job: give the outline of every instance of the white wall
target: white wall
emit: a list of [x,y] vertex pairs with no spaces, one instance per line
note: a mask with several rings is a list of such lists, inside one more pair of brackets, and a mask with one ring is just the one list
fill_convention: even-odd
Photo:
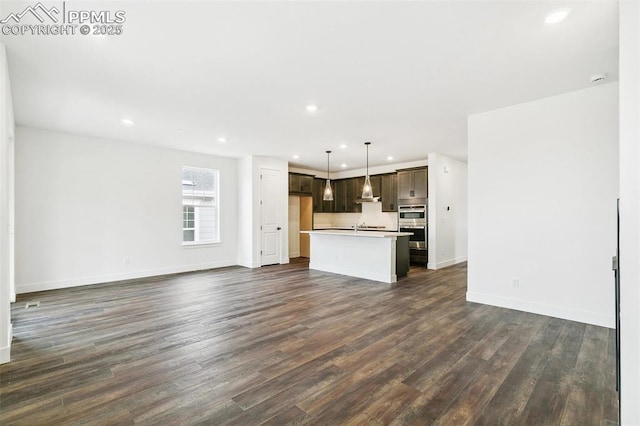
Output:
[[241,191],[238,208],[240,213],[240,217],[238,237],[238,263],[243,266],[253,268],[261,266],[261,260],[260,199],[260,169],[267,168],[280,171],[280,188],[281,200],[279,216],[282,229],[280,236],[280,264],[289,263],[288,232],[288,162],[261,156],[248,156],[239,160],[238,175],[239,187]]
[[[16,210],[20,212],[16,219],[16,280],[19,293],[138,277],[210,268],[237,264],[237,160],[199,154],[18,127],[16,135]],[[220,207],[221,244],[182,247],[181,171],[182,165],[218,169],[220,173]]]
[[429,203],[428,208],[428,269],[437,269],[466,261],[467,255],[467,164],[441,154],[429,153],[428,178]]
[[620,241],[621,305],[621,425],[640,425],[640,260],[640,150],[638,145],[640,140],[640,4],[636,1],[622,0],[619,7],[620,25],[620,105],[620,220],[621,224]]
[[14,283],[14,247],[13,236],[14,204],[14,123],[11,94],[5,46],[0,43],[0,70],[2,70],[0,81],[2,88],[0,92],[0,363],[10,362],[10,352],[12,336],[12,331],[10,302],[15,300]]
[[[610,258],[615,254],[616,202],[618,190],[618,83],[611,83],[476,115],[469,116],[469,189],[469,259],[467,300],[610,327],[614,325],[614,299]],[[516,288],[513,279],[519,280]]]
[[260,266],[256,259],[254,265],[254,247],[257,243],[256,236],[254,232],[254,205],[254,193],[253,160],[251,156],[247,156],[238,160],[238,224],[240,224],[237,229],[238,253],[238,264],[247,267],[256,267]]
[[300,196],[288,196],[288,230],[289,252],[289,257],[292,258],[300,257]]

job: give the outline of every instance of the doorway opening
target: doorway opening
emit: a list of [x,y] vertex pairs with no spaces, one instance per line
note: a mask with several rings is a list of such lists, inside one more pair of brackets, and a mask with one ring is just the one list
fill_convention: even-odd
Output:
[[313,230],[313,198],[310,196],[305,196],[289,195],[289,248],[290,258],[296,258],[300,257],[305,258],[310,258],[310,238],[308,234],[300,234],[300,231]]

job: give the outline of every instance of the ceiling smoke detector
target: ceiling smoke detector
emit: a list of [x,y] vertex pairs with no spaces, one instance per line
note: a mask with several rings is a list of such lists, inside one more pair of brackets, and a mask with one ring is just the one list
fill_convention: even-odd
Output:
[[603,82],[606,78],[606,74],[595,74],[593,75],[592,75],[590,80],[592,84],[593,83],[598,83]]

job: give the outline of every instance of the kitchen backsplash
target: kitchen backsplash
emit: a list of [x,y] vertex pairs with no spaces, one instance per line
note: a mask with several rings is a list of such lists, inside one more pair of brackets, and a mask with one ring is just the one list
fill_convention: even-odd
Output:
[[362,213],[314,213],[314,228],[333,227],[352,227],[355,223],[373,226],[383,226],[387,229],[392,230],[397,230],[397,213],[382,212],[382,204],[378,202],[374,203],[362,203]]

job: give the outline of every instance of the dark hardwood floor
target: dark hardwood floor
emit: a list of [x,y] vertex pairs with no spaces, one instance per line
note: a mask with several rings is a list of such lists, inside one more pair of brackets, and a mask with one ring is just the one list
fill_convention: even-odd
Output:
[[[412,268],[410,277],[393,286],[311,270],[304,260],[295,260],[290,264],[251,270],[239,267],[20,295],[13,307],[14,340],[11,363],[0,366],[0,424],[48,425],[85,424],[215,424],[256,425],[315,424],[322,425],[361,424],[600,425],[617,423],[614,331],[569,321],[466,302],[466,264],[435,271]],[[41,306],[24,309],[27,301],[39,301]]]

